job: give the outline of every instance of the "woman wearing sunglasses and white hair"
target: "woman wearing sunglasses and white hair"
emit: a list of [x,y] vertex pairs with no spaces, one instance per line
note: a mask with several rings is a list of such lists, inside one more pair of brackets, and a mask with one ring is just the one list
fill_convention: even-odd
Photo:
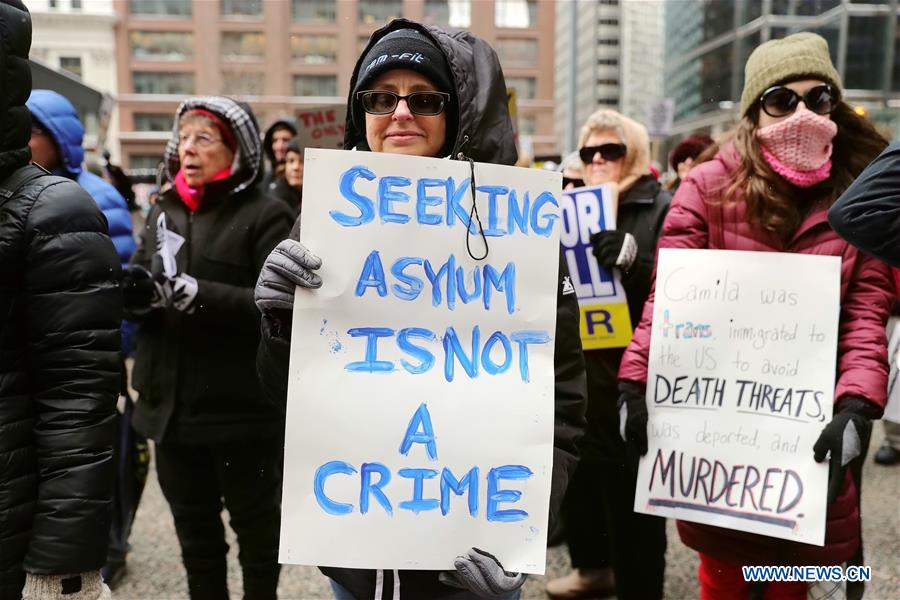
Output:
[[[353,71],[344,149],[433,157],[457,157],[459,152],[476,161],[510,165],[516,163],[516,152],[503,77],[496,54],[486,42],[465,31],[450,33],[399,18],[374,33]],[[375,598],[457,600],[480,598],[518,599],[525,575],[506,572],[496,558],[483,550],[461,548],[453,572],[324,568],[338,600]],[[284,403],[286,395],[290,326],[295,286],[318,288],[322,281],[315,272],[322,263],[297,241],[296,230],[272,252],[263,269],[256,290],[256,302],[264,316],[263,339],[258,360],[260,376],[272,401]],[[574,294],[562,295],[568,272],[560,259],[555,340],[555,427],[550,519],[554,520],[576,457],[575,441],[583,429],[584,371],[578,328],[579,311]],[[376,393],[372,401],[383,401]]]
[[[573,572],[548,583],[547,592],[553,598],[596,598],[615,594],[623,600],[661,598],[666,540],[664,519],[632,512],[638,455],[626,452],[626,445],[618,433],[617,374],[624,348],[585,351],[588,386],[587,431],[580,444],[581,458],[566,495],[562,512]],[[613,184],[617,191],[617,229],[592,235],[593,252],[599,263],[609,271],[618,270],[627,295],[632,327],[637,327],[649,290],[656,246],[671,197],[650,173],[648,134],[643,126],[613,110],[601,109],[591,115],[581,130],[579,149],[585,185]]]
[[[886,398],[888,366],[886,356],[885,326],[893,293],[887,265],[858,251],[835,233],[826,219],[828,208],[888,143],[841,99],[841,80],[830,59],[826,40],[812,33],[800,33],[762,44],[748,57],[741,103],[742,118],[713,159],[692,169],[676,192],[659,244],[660,248],[706,248],[841,256],[840,312],[833,417],[809,452],[818,462],[829,460],[828,506],[824,547],[694,523],[677,522],[681,541],[700,553],[701,599],[748,598],[755,593],[741,575],[741,565],[838,565],[852,558],[860,546],[859,481],[859,456],[867,446],[872,419],[880,417]],[[625,435],[642,454],[647,452],[647,413],[644,396],[647,374],[653,297],[651,293],[641,323],[625,355],[619,372],[622,401],[627,408]],[[766,582],[765,598],[807,598],[806,582]]]

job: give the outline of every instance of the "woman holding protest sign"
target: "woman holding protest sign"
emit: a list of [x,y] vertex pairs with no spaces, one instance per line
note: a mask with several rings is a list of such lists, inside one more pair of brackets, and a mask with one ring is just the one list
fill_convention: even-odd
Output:
[[263,195],[257,187],[262,161],[257,123],[249,107],[224,97],[189,98],[179,106],[164,158],[174,186],[161,194],[149,213],[141,242],[123,281],[126,310],[140,320],[133,386],[140,392],[133,426],[154,442],[159,483],[172,511],[192,599],[227,599],[225,532],[220,514],[226,506],[239,543],[245,598],[275,598],[279,574],[277,547],[280,519],[283,415],[263,399],[254,366],[260,319],[253,301],[253,286],[266,255],[289,231],[292,216],[286,204]]
[[[355,68],[348,103],[345,148],[429,157],[450,157],[510,165],[517,159],[503,76],[495,52],[484,41],[467,32],[450,33],[399,18],[374,33]],[[456,571],[369,570],[337,568],[321,568],[331,579],[336,598],[517,598],[525,575],[506,572],[498,560],[488,553],[474,548],[455,560]],[[256,288],[256,302],[264,316],[263,339],[257,364],[269,397],[283,405],[286,395],[292,305],[295,287],[320,288],[322,279],[315,273],[322,263],[296,240],[299,220],[290,239],[280,243],[267,260]],[[578,335],[578,308],[574,294],[564,294],[566,271],[561,261],[557,299],[555,362],[555,426],[551,502],[551,521],[555,516],[570,474],[576,462],[575,441],[583,428],[584,392],[583,362]]]
[[[742,576],[741,565],[838,565],[853,558],[860,545],[858,456],[866,450],[872,420],[880,416],[886,398],[887,369],[884,329],[892,294],[887,266],[851,247],[830,228],[826,218],[828,208],[887,142],[841,99],[841,80],[830,59],[826,40],[812,33],[800,33],[762,44],[748,57],[741,103],[742,119],[718,149],[714,158],[693,168],[677,191],[658,246],[662,248],[725,249],[841,256],[841,279],[834,415],[809,451],[818,463],[830,458],[825,544],[821,547],[679,520],[678,530],[683,542],[700,553],[699,575],[702,599],[748,598],[752,587]],[[651,291],[640,325],[624,357],[619,374],[626,438],[643,454],[647,453],[647,409],[645,399],[654,295]],[[766,598],[807,598],[806,582],[767,582]]]
[[[588,386],[587,431],[580,444],[581,458],[564,501],[562,513],[573,569],[567,576],[550,581],[546,588],[552,598],[595,598],[613,594],[622,599],[649,599],[662,597],[666,541],[664,519],[633,512],[637,456],[626,453],[626,447],[618,433],[617,374],[624,348],[585,351]],[[618,268],[627,296],[632,327],[637,326],[649,289],[657,241],[669,206],[670,196],[650,173],[649,142],[646,128],[613,110],[601,109],[592,114],[582,128],[579,147],[586,185],[612,184],[618,192],[616,229],[596,233],[591,236],[594,254],[599,264],[609,271]]]

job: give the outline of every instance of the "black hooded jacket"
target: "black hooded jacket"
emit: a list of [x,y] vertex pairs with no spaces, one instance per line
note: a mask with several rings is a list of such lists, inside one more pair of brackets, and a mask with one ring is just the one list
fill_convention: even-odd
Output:
[[[458,100],[458,126],[452,156],[462,153],[475,161],[511,165],[517,158],[512,125],[508,110],[505,82],[496,53],[487,43],[468,32],[450,33],[403,19],[396,19],[374,33],[362,57],[380,38],[397,29],[414,28],[431,38],[443,52],[450,66]],[[560,254],[555,343],[555,416],[553,469],[550,508],[551,531],[571,475],[577,462],[576,440],[583,434],[586,391],[584,363],[579,331],[579,309],[574,293],[563,295],[564,279],[568,279],[568,270]],[[257,365],[269,398],[281,405],[285,404],[289,357],[289,341],[275,335],[267,319]],[[393,598],[394,572],[358,569],[320,568],[325,573],[361,599],[371,599],[379,588],[383,598]],[[458,589],[441,584],[435,571],[402,571],[397,572],[402,583],[400,597],[404,599],[436,599],[457,593]],[[349,96],[344,148],[367,150],[364,123],[353,123],[351,105],[355,99]],[[352,91],[359,73],[361,59],[355,67],[350,86]]]
[[292,138],[297,135],[296,125],[290,120],[286,118],[281,118],[273,122],[265,132],[262,143],[262,148],[270,168],[262,175],[262,179],[261,186],[263,190],[269,190],[273,188],[277,179],[275,175],[276,167],[276,162],[272,145],[275,132],[280,129],[286,129],[291,132]]
[[31,20],[23,5],[0,1],[0,527],[0,600],[19,600],[26,572],[37,575],[77,574],[97,570],[104,565],[109,531],[113,475],[112,446],[115,428],[115,404],[120,387],[119,328],[122,314],[118,256],[107,232],[107,221],[89,194],[71,180],[51,175],[28,163],[31,120],[25,104],[32,86],[27,58],[31,39]]

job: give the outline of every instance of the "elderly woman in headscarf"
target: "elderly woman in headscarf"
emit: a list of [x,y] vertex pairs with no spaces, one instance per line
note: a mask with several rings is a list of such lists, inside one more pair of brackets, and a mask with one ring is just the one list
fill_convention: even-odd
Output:
[[227,598],[226,544],[221,512],[227,507],[239,547],[245,598],[275,599],[279,574],[278,549],[282,460],[283,412],[265,401],[255,368],[255,353],[259,340],[260,314],[254,303],[253,288],[261,267],[272,248],[289,233],[293,213],[285,203],[271,199],[259,189],[261,150],[256,120],[248,106],[223,97],[187,98],[176,111],[172,135],[164,157],[173,186],[160,194],[150,213],[123,283],[126,310],[140,321],[133,386],[140,392],[133,426],[155,442],[157,477],[173,515],[192,600]]
[[[562,512],[574,572],[549,582],[547,592],[554,598],[593,598],[614,592],[621,600],[662,598],[665,544],[665,519],[634,513],[633,508],[638,456],[629,451],[619,433],[617,375],[624,348],[584,351],[588,384],[587,432],[580,446],[582,458],[569,485]],[[601,266],[610,271],[617,269],[627,296],[632,328],[639,324],[644,303],[649,293],[656,246],[671,198],[651,173],[648,135],[644,126],[612,110],[601,109],[591,115],[581,130],[579,152],[584,168],[584,183],[588,186],[612,184],[617,191],[616,229],[595,233],[592,237],[593,253]],[[608,570],[611,566],[615,575],[615,590]]]

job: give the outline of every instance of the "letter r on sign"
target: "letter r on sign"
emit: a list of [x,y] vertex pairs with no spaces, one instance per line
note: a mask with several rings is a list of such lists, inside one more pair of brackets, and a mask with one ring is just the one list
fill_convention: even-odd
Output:
[[613,328],[610,322],[611,316],[609,311],[602,309],[598,309],[594,310],[588,310],[584,312],[588,335],[594,335],[596,327],[605,327],[607,334],[613,334]]

